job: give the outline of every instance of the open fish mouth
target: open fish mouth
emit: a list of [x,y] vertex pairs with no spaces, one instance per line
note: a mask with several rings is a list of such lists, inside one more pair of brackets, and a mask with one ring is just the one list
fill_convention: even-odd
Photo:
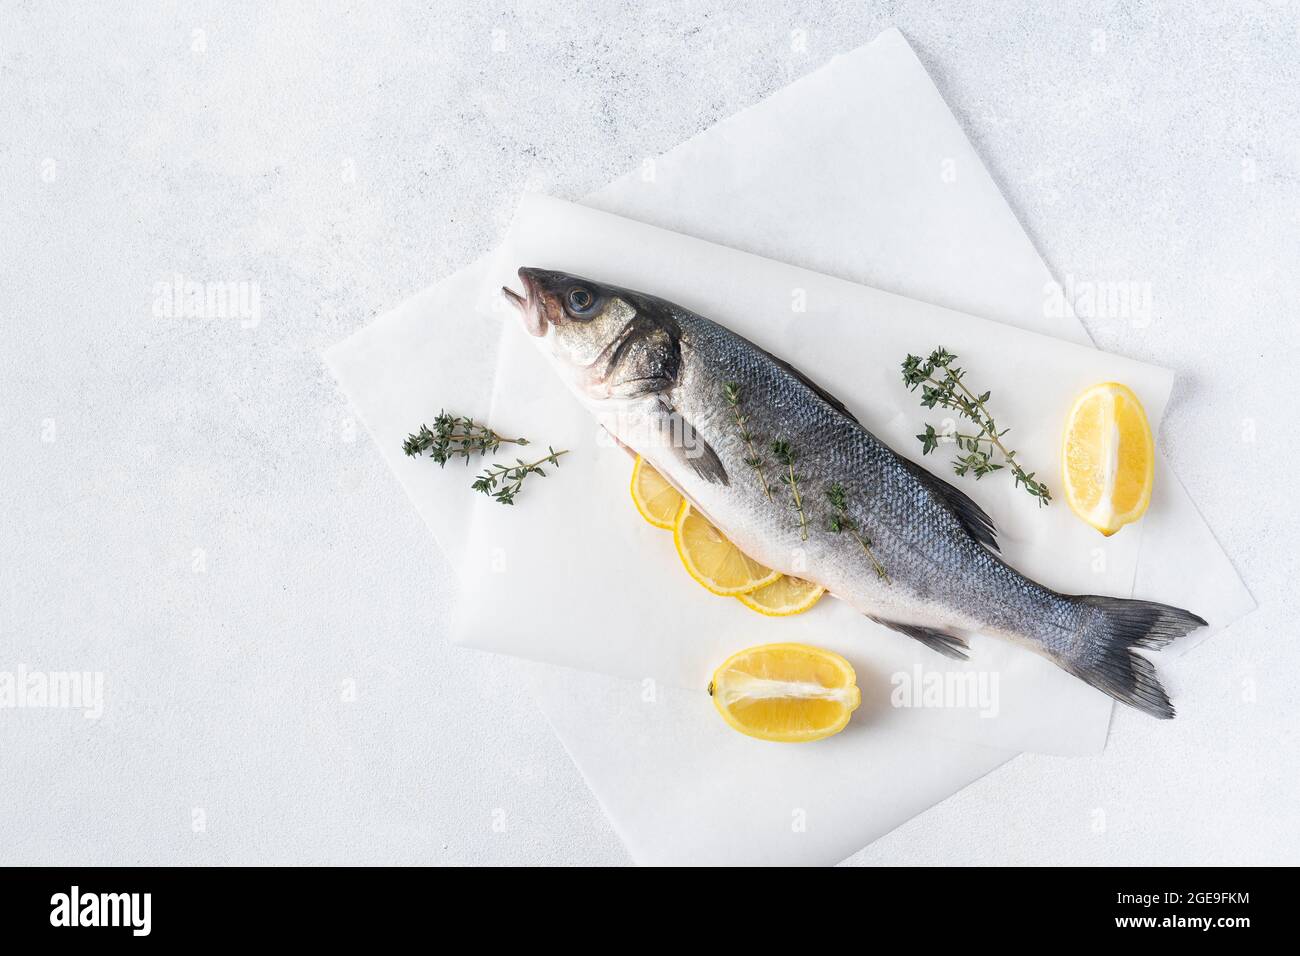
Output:
[[532,336],[541,337],[546,334],[546,325],[540,301],[538,300],[536,286],[524,269],[520,269],[518,274],[524,289],[523,295],[505,285],[501,290],[508,300],[520,310],[522,319],[526,329]]

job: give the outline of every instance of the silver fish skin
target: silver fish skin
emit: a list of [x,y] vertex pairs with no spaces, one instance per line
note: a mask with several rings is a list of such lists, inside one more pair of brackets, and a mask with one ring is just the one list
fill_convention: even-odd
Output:
[[[1065,595],[1030,580],[1000,559],[992,520],[966,494],[893,451],[859,423],[845,406],[800,371],[717,323],[657,297],[559,272],[527,267],[518,271],[525,293],[502,290],[519,307],[526,327],[568,387],[614,437],[648,461],[745,553],[774,569],[818,583],[868,617],[952,658],[966,659],[969,633],[994,635],[1029,647],[1113,698],[1159,718],[1173,717],[1174,709],[1141,648],[1157,648],[1207,622],[1194,614],[1168,605],[1094,595]],[[835,513],[828,494],[838,484],[857,533],[829,530]],[[793,488],[770,446],[785,441],[795,455]],[[724,389],[735,388],[750,440],[745,442]],[[750,448],[757,450],[765,480],[760,481]]]

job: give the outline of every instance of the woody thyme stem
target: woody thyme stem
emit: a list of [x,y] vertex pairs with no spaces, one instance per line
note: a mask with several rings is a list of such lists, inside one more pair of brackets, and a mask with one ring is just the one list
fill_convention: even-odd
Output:
[[786,468],[787,472],[781,480],[790,487],[794,506],[799,519],[801,538],[806,541],[808,537],[808,522],[798,484],[801,478],[795,471],[795,464],[798,458],[798,454],[788,442],[779,440],[771,443],[771,450],[774,456]]
[[[1036,479],[1034,473],[1025,471],[1014,452],[1000,439],[1009,429],[999,429],[987,406],[991,392],[977,394],[964,380],[966,371],[954,365],[957,356],[941,347],[932,351],[927,361],[909,353],[902,365],[904,383],[912,390],[924,385],[921,405],[929,409],[938,406],[952,409],[979,426],[979,431],[972,435],[953,430],[952,438],[961,449],[970,453],[956,459],[952,465],[959,476],[972,472],[976,479],[1004,467],[992,460],[993,451],[999,452],[1011,471],[1017,486],[1021,486],[1036,499],[1039,507],[1051,502],[1051,494],[1045,483]],[[929,454],[937,445],[940,437],[932,425],[926,425],[924,434],[916,436],[922,443],[922,454]],[[988,451],[980,450],[981,444],[989,444]],[[942,369],[943,378],[934,377]]]
[[747,427],[748,419],[740,413],[740,389],[736,382],[728,382],[723,385],[724,397],[732,411],[738,430],[749,456],[745,461],[755,472],[762,490],[769,501],[773,501],[771,490],[763,470],[763,459],[754,446],[754,437]]
[[829,531],[837,533],[848,530],[864,550],[878,577],[886,583],[890,583],[889,577],[883,565],[875,555],[869,539],[861,533],[860,526],[848,513],[848,501],[847,492],[841,484],[834,482],[826,491],[826,496],[833,512],[828,518],[826,526]]

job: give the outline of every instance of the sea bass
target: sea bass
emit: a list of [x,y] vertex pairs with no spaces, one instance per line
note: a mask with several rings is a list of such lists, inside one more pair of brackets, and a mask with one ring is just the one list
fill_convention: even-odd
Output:
[[[1000,559],[993,523],[969,496],[893,451],[859,423],[846,407],[802,372],[715,322],[656,297],[555,271],[521,268],[524,293],[502,290],[520,308],[524,323],[566,384],[615,438],[642,456],[747,555],[777,570],[818,583],[866,616],[951,658],[967,659],[969,633],[989,634],[1024,644],[1111,697],[1156,717],[1170,718],[1175,712],[1149,661],[1134,649],[1157,648],[1207,622],[1188,611],[1158,603],[1093,595],[1063,595],[1024,576]],[[793,501],[794,488],[777,480],[785,467],[773,459],[785,442],[794,458],[800,507]],[[849,524],[858,534],[831,533],[827,514]],[[743,412],[745,428],[737,426],[736,408]]]

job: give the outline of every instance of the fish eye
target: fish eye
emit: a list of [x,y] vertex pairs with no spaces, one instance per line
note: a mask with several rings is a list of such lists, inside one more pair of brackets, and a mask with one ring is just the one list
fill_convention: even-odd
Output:
[[579,286],[570,290],[568,294],[568,305],[575,311],[581,312],[586,310],[592,305],[594,298],[591,292],[585,288]]

